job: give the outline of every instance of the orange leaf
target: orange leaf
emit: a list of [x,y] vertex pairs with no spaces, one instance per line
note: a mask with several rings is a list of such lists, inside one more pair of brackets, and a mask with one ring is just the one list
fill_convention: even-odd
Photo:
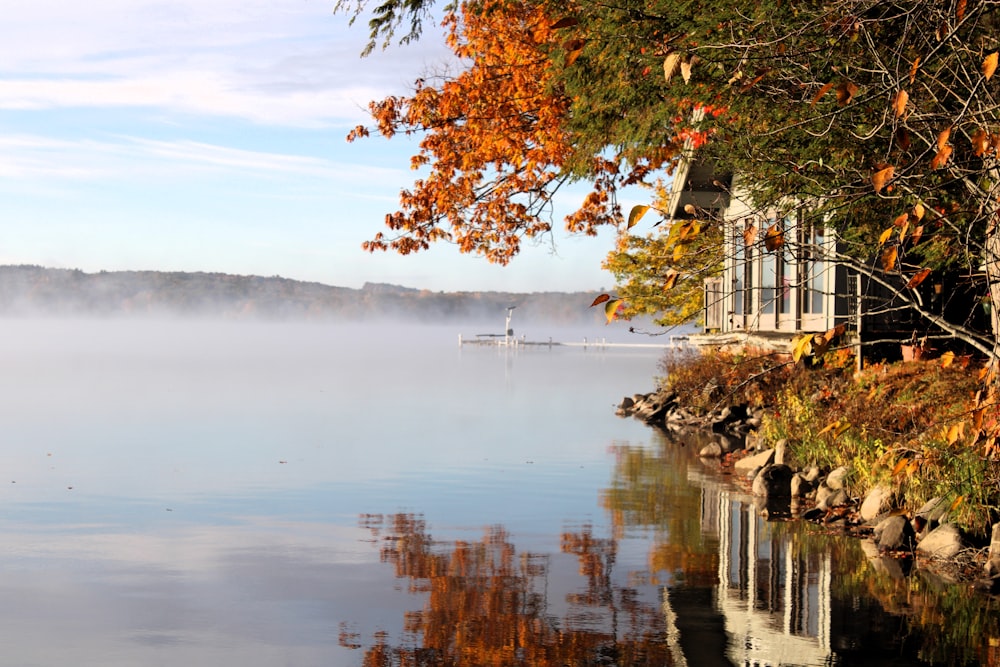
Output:
[[744,229],[743,234],[744,241],[747,246],[753,245],[756,239],[757,234],[758,230],[756,226],[752,224]]
[[906,90],[901,90],[896,93],[892,104],[896,119],[902,117],[905,111],[908,100],[908,94]]
[[895,266],[897,257],[897,249],[894,245],[884,250],[881,256],[881,261],[883,268],[886,272],[892,271]]
[[951,130],[953,128],[949,127],[944,130],[940,132],[937,138],[937,147],[939,151],[944,149],[949,139]]
[[595,298],[590,307],[593,307],[600,304],[610,300],[610,294],[604,293]]
[[959,22],[961,22],[964,16],[967,4],[967,0],[958,0],[956,8],[956,17]]
[[664,290],[671,290],[675,285],[677,281],[679,276],[679,272],[671,270],[667,275],[664,280]]
[[914,205],[913,210],[913,215],[916,221],[920,221],[923,217],[925,213],[925,209],[923,205],[919,202]]
[[920,61],[920,57],[917,57],[913,62],[910,71],[909,76],[909,80],[911,84],[913,84],[919,67]]
[[973,148],[975,154],[980,157],[986,154],[991,148],[991,137],[984,129],[980,128],[975,132],[971,138],[971,141]]
[[631,229],[648,211],[650,207],[646,205],[636,205],[630,211],[627,224],[627,229]]
[[894,169],[891,165],[875,172],[871,177],[871,181],[875,189],[876,193],[879,193],[892,178],[894,173]]
[[915,228],[910,240],[912,245],[918,244],[922,237],[924,226],[920,225]]
[[900,459],[894,467],[891,474],[894,477],[900,474],[909,463],[909,459],[904,457]]
[[774,251],[781,247],[784,244],[783,231],[778,225],[773,225],[766,231],[764,240],[765,248],[769,251]]
[[950,145],[946,145],[940,149],[931,162],[931,168],[936,170],[942,168],[947,162],[951,155],[953,149]]
[[903,213],[898,216],[894,219],[893,224],[896,227],[903,227],[907,222],[909,217],[909,213]]
[[954,352],[949,350],[941,355],[940,362],[941,368],[946,368],[951,365],[955,357]]
[[920,285],[931,273],[931,269],[927,268],[923,268],[914,275],[908,282],[906,286],[909,289],[914,289]]
[[963,495],[958,495],[949,507],[949,511],[953,511],[959,507],[963,503],[965,496]]
[[894,232],[894,228],[890,227],[883,231],[879,238],[879,244],[880,246],[885,244]]
[[820,89],[814,97],[811,102],[811,106],[815,106],[822,97],[834,87],[834,82],[829,82],[821,87]]
[[988,80],[992,77],[996,70],[998,65],[998,52],[993,52],[985,58],[982,64],[982,70],[984,77]]

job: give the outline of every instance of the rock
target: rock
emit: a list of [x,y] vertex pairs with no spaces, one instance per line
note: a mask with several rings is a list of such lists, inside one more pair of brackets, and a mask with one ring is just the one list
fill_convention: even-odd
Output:
[[783,438],[778,440],[774,447],[775,454],[774,457],[774,463],[782,465],[785,464],[785,453],[787,445],[787,440]]
[[986,576],[992,578],[1000,576],[1000,523],[995,523],[992,527],[992,534],[989,548],[987,561],[984,568]]
[[817,488],[816,493],[816,507],[824,511],[829,508],[828,499],[833,495],[834,491],[824,484],[820,484]]
[[849,468],[845,466],[842,466],[835,469],[828,474],[825,483],[829,488],[835,490],[843,488],[845,479],[849,473]]
[[800,498],[809,495],[815,488],[814,484],[809,481],[803,473],[799,472],[794,475],[791,481],[791,492],[793,498]]
[[631,410],[635,405],[635,399],[631,397],[624,397],[619,405],[619,409],[627,411]]
[[859,512],[862,520],[867,522],[871,521],[890,507],[892,503],[894,495],[892,489],[885,485],[877,485],[869,491],[861,505]]
[[876,543],[880,550],[912,550],[916,542],[912,526],[905,516],[897,515],[886,518],[876,526],[873,533]]
[[820,470],[817,466],[813,466],[801,472],[805,480],[812,484],[816,484],[818,482],[820,475]]
[[832,494],[826,499],[827,507],[832,508],[847,505],[852,503],[850,496],[847,494],[846,489],[839,489],[833,490]]
[[948,505],[942,497],[935,497],[925,503],[914,515],[914,519],[918,527],[918,532],[924,534],[928,533],[938,527],[942,522],[946,520],[948,509]]
[[717,442],[713,442],[702,447],[699,452],[699,457],[706,458],[718,458],[722,456],[723,452],[722,446]]
[[722,433],[715,435],[723,453],[729,453],[742,448],[744,443],[740,437],[726,433]]
[[812,522],[819,522],[825,515],[825,510],[821,509],[817,507],[813,507],[803,512],[800,516],[801,519]]
[[774,449],[768,449],[754,455],[748,456],[738,461],[734,464],[734,469],[738,472],[747,472],[768,465],[772,462],[774,454]]
[[780,498],[791,498],[790,484],[793,472],[789,466],[782,464],[772,464],[763,467],[754,479],[752,490],[753,495],[767,499]]
[[953,558],[966,547],[960,531],[956,525],[951,523],[944,523],[928,533],[917,545],[917,552],[930,558],[945,559]]

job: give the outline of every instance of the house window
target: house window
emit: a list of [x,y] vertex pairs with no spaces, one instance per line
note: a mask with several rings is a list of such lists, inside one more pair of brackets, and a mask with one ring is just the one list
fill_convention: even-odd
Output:
[[733,275],[733,315],[743,315],[744,283],[743,278],[745,255],[745,241],[741,233],[735,233],[733,236],[733,256],[734,260],[733,265],[735,268]]
[[[789,243],[783,243],[780,251],[781,259],[777,267],[777,281],[780,291],[778,303],[779,314],[784,315],[792,314],[792,281],[795,275],[795,258]],[[793,220],[792,216],[786,216],[782,221],[784,237],[787,241],[793,229]]]
[[806,314],[822,314],[824,309],[824,269],[822,257],[822,246],[825,240],[824,230],[821,226],[813,224],[803,224],[801,231],[802,237],[804,266],[802,312]]
[[761,303],[761,312],[764,314],[774,314],[776,307],[775,299],[776,295],[776,288],[778,284],[779,257],[780,249],[773,251],[765,251],[762,253],[761,266],[761,287],[760,291]]

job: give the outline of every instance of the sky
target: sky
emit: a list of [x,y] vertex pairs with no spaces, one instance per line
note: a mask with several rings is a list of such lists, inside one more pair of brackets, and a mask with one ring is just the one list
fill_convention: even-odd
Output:
[[[283,277],[348,287],[384,282],[431,290],[571,291],[610,288],[615,280],[599,266],[613,242],[610,232],[596,239],[555,233],[552,239],[526,249],[510,265],[500,268],[443,243],[411,257],[361,251],[361,243],[384,229],[384,214],[395,210],[399,192],[415,180],[408,162],[417,145],[406,138],[345,141],[349,129],[368,120],[367,102],[392,94],[407,94],[416,78],[448,61],[441,30],[432,22],[416,45],[394,47],[360,58],[367,36],[364,18],[350,28],[347,16],[333,13],[334,0],[94,0],[80,4],[49,0],[0,0],[0,263],[95,270],[200,271]],[[572,191],[558,205],[569,211],[577,195]]]

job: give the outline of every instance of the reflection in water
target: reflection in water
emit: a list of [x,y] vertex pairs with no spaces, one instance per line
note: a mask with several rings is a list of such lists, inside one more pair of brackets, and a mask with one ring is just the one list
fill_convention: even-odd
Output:
[[[394,566],[396,576],[407,581],[410,592],[427,595],[423,611],[406,613],[403,635],[394,646],[385,633],[376,633],[375,642],[364,651],[364,666],[415,665],[519,665],[546,666],[615,664],[620,665],[673,665],[666,643],[664,621],[656,606],[645,603],[637,597],[633,589],[614,586],[610,577],[616,554],[616,541],[595,538],[589,528],[562,536],[562,553],[574,555],[586,585],[566,597],[566,611],[560,619],[551,613],[549,581],[551,559],[544,555],[517,551],[503,527],[490,527],[480,542],[457,542],[447,546],[434,543],[422,518],[405,513],[387,517],[367,516],[361,522],[382,539],[381,559]],[[345,630],[341,635],[342,646],[359,647],[358,636]]]
[[[364,665],[852,665],[996,665],[1000,633],[996,605],[954,587],[942,587],[918,574],[906,577],[890,563],[868,562],[857,539],[825,533],[808,524],[766,522],[742,493],[696,458],[690,443],[686,448],[659,435],[653,447],[614,446],[614,478],[601,495],[601,504],[611,517],[611,537],[601,538],[589,526],[563,533],[558,554],[519,552],[504,527],[490,527],[481,541],[436,542],[422,517],[410,514],[365,516],[361,523],[380,540],[382,561],[392,565],[411,593],[425,597],[422,610],[407,613],[402,637],[377,632],[364,651]],[[646,566],[612,575],[621,552],[638,543],[648,550]],[[341,645],[363,648],[361,636],[344,628]],[[577,577],[567,580],[564,559],[570,555],[576,562]]]

